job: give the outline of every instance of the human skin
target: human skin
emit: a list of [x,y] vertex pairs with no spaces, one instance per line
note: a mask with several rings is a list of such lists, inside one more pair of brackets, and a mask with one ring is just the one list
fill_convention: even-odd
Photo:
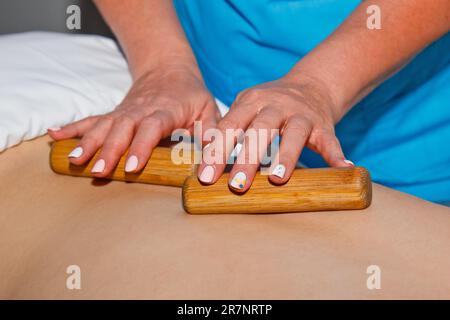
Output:
[[[450,299],[450,208],[437,205],[397,191],[374,184],[372,205],[366,210],[277,214],[255,214],[189,215],[182,211],[180,188],[114,181],[110,183],[54,174],[48,163],[50,137],[42,137],[7,150],[0,155],[0,299],[7,299]],[[371,264],[381,268],[381,289],[369,290],[366,285],[367,269]],[[81,290],[69,290],[66,286],[69,265],[78,265],[81,271]]]
[[[280,129],[282,137],[279,154],[279,160],[273,166],[280,164],[285,168],[284,176],[269,175],[269,179],[276,184],[285,183],[289,178],[305,145],[319,153],[330,166],[352,166],[345,158],[334,132],[334,125],[360,100],[412,58],[415,54],[450,30],[450,2],[445,0],[430,1],[424,0],[404,0],[398,1],[378,0],[363,2],[337,30],[314,50],[296,64],[288,74],[280,79],[250,88],[240,93],[233,104],[229,112],[218,125],[224,137],[227,128]],[[253,147],[250,139],[244,139],[242,150],[230,173],[230,186],[238,192],[244,192],[249,188],[258,168],[259,161],[252,163],[248,162]],[[222,173],[231,150],[228,142],[219,141],[207,147],[219,151],[211,159],[205,158],[199,169],[199,178],[205,169],[215,173],[207,180],[201,179],[205,183],[215,183]],[[368,30],[366,23],[367,19],[366,8],[375,4],[380,7],[382,14],[382,30]],[[239,186],[233,183],[233,178],[238,172],[246,174],[246,182]],[[270,142],[270,138],[262,144],[263,149]],[[258,154],[260,161],[263,154]]]
[[139,171],[145,166],[153,148],[164,138],[170,135],[176,129],[193,130],[194,121],[202,121],[202,125],[206,128],[214,126],[219,115],[213,98],[206,88],[194,57],[172,7],[172,2],[163,0],[132,0],[128,1],[116,0],[98,0],[96,3],[119,40],[127,56],[134,82],[129,92],[116,110],[106,115],[90,117],[68,125],[58,130],[49,130],[49,134],[55,141],[77,136],[82,137],[77,153],[69,158],[73,164],[80,165],[89,160],[98,149],[102,147],[99,164],[94,175],[98,177],[106,177],[114,168],[129,146],[128,158],[133,160],[126,163],[129,172]]
[[[276,174],[269,175],[269,179],[276,184],[282,184],[288,180],[304,146],[318,152],[330,166],[339,167],[352,166],[351,161],[346,160],[334,131],[334,126],[345,114],[353,106],[382,82],[398,70],[426,46],[450,30],[450,2],[446,0],[398,0],[372,0],[363,2],[339,28],[320,45],[295,65],[290,72],[280,79],[245,90],[238,95],[229,112],[216,126],[226,138],[226,129],[259,130],[281,129],[282,138],[278,164],[285,168]],[[129,167],[130,171],[138,171],[145,165],[151,150],[161,138],[170,134],[171,130],[178,128],[191,129],[194,120],[204,120],[203,128],[215,126],[215,115],[213,99],[206,91],[191,50],[179,24],[171,2],[162,0],[104,1],[98,0],[97,4],[119,39],[126,53],[136,82],[121,105],[111,114],[86,119],[49,133],[55,140],[83,136],[80,144],[85,152],[80,157],[70,159],[75,164],[83,164],[98,148],[103,147],[95,176],[101,177],[109,174],[127,147],[131,144],[127,158],[136,157]],[[206,184],[215,183],[225,169],[225,165],[235,143],[216,139],[203,154],[208,155],[214,150],[214,159],[205,158],[198,171],[199,179]],[[231,171],[229,185],[238,192],[245,192],[250,186],[258,167],[262,154],[257,154],[258,160],[254,163],[248,161],[250,146],[249,139],[244,139],[243,149]],[[366,25],[367,18],[366,7],[374,4],[380,6],[382,14],[382,30],[369,30]],[[238,173],[245,176],[241,187],[233,183],[233,177]],[[271,136],[261,146],[270,144]],[[186,88],[193,81],[193,87]]]

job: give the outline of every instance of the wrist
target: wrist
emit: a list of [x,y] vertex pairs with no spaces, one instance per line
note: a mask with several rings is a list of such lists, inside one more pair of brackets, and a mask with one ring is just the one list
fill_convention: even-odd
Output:
[[187,82],[193,84],[199,84],[206,87],[201,74],[197,65],[190,62],[174,59],[167,60],[164,60],[156,65],[153,63],[145,66],[141,66],[138,73],[133,74],[133,79],[135,83],[140,81],[163,84],[164,83],[173,86],[181,81],[183,83]]
[[305,72],[299,72],[296,70],[292,70],[281,79],[286,82],[287,82],[289,86],[302,95],[306,93],[313,103],[327,113],[332,120],[334,124],[338,123],[345,114],[345,108],[341,105],[331,89],[324,80],[319,77],[311,75]]
[[194,73],[200,74],[195,57],[189,45],[181,41],[174,41],[163,43],[155,38],[152,42],[148,41],[136,39],[132,40],[127,39],[126,41],[122,41],[122,46],[126,55],[130,71],[134,80],[138,79],[141,76],[154,70],[159,70],[165,67],[180,66],[184,66],[184,68],[189,69]]
[[181,70],[184,71],[189,72],[198,77],[201,78],[201,73],[194,57],[190,57],[185,55],[178,55],[173,54],[169,55],[147,55],[145,58],[129,60],[129,65],[130,71],[134,79],[138,79],[144,74],[152,72],[163,72],[164,70],[171,71]]

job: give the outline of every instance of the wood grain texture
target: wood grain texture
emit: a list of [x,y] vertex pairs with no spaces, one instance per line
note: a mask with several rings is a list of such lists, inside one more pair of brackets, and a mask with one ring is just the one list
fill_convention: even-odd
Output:
[[[126,156],[122,156],[116,168],[106,179],[134,182],[163,185],[174,186],[181,187],[188,176],[192,175],[195,171],[195,164],[181,164],[177,165],[172,162],[171,157],[171,148],[165,147],[158,147],[153,150],[151,157],[145,167],[140,173],[126,173],[124,169],[125,167]],[[92,177],[91,170],[97,159],[98,153],[85,165],[79,166],[74,165],[69,162],[68,155],[78,144],[79,140],[74,139],[53,142],[50,157],[50,166],[54,172],[67,175],[87,177]]]
[[202,185],[195,176],[187,178],[183,188],[183,206],[186,212],[193,214],[255,213],[276,213],[314,211],[363,209],[370,205],[372,196],[371,181],[368,171],[360,166],[353,168],[296,169],[288,182],[280,186],[276,186],[270,183],[267,176],[258,174],[249,190],[244,194],[239,195],[230,190],[227,183],[229,176],[225,174],[213,185]]

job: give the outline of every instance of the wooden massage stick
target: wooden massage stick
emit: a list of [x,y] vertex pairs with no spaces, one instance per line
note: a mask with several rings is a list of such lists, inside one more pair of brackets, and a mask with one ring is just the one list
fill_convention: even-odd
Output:
[[[125,167],[126,157],[122,156],[116,168],[107,178],[112,180],[116,180],[143,183],[164,185],[181,187],[188,176],[195,173],[195,164],[185,164],[175,165],[171,160],[171,148],[165,147],[156,147],[153,151],[148,163],[142,171],[137,173],[126,173],[124,169]],[[92,177],[91,170],[96,161],[99,152],[97,152],[91,160],[85,165],[78,166],[70,163],[68,155],[78,144],[80,140],[74,139],[53,142],[50,157],[50,165],[53,171],[60,174],[76,176]]]
[[183,187],[182,197],[185,211],[192,214],[225,213],[272,213],[314,211],[360,209],[367,208],[371,202],[371,180],[368,171],[361,167],[348,168],[295,169],[288,183],[280,186],[271,184],[266,175],[257,174],[250,189],[245,194],[237,194],[229,190],[227,182],[229,178],[228,174],[223,174],[214,185],[203,186],[195,176],[188,177]]
[[[143,183],[166,185],[182,187],[183,208],[190,214],[237,213],[272,213],[335,210],[365,209],[370,205],[372,196],[370,175],[367,170],[361,167],[345,168],[296,169],[287,183],[280,186],[276,186],[270,183],[265,175],[257,174],[250,189],[245,194],[237,194],[229,189],[227,182],[229,177],[226,172],[214,185],[204,185],[199,182],[195,174],[196,165],[192,164],[174,164],[171,159],[171,149],[167,147],[157,147],[153,151],[150,159],[146,166],[140,173],[124,173],[125,155],[121,158],[118,165],[108,179]],[[79,140],[71,139],[53,143],[50,158],[50,165],[54,172],[61,174],[76,176],[92,177],[90,171],[96,160],[98,153],[85,165],[77,166],[70,164],[67,154],[77,146]]]

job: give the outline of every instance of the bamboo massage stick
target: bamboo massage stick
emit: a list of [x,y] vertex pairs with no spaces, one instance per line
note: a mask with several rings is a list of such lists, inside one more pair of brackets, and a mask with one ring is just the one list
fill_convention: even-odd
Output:
[[[141,172],[135,173],[126,173],[124,169],[125,165],[126,157],[122,156],[115,170],[107,177],[108,179],[133,182],[174,186],[181,187],[187,177],[195,173],[195,164],[174,164],[171,159],[171,148],[165,147],[155,147],[147,164]],[[69,162],[68,154],[77,146],[79,141],[75,139],[57,141],[53,143],[50,155],[50,165],[53,171],[60,174],[70,175],[75,176],[92,177],[91,170],[96,161],[99,152],[85,165],[78,166],[74,165]]]
[[[166,147],[157,147],[153,151],[150,159],[145,168],[139,173],[124,173],[126,156],[121,157],[118,166],[107,179],[183,187],[182,193],[183,207],[188,213],[195,214],[224,213],[271,213],[311,211],[363,209],[369,206],[371,202],[371,183],[370,176],[366,169],[360,167],[350,168],[296,169],[290,179],[286,184],[279,186],[271,185],[266,176],[258,173],[251,187],[246,193],[239,195],[230,190],[228,186],[228,173],[223,174],[217,183],[207,186],[200,183],[195,174],[195,165],[187,164],[175,165],[171,159],[171,149]],[[73,165],[69,162],[68,155],[78,144],[78,140],[73,139],[54,142],[50,156],[50,165],[54,172],[74,176],[92,177],[90,171],[96,160],[97,154],[85,165],[79,166]]]
[[183,206],[186,212],[193,214],[253,213],[276,213],[291,212],[337,210],[363,209],[368,207],[371,202],[371,180],[368,171],[360,166],[355,168],[296,169],[288,182],[280,186],[276,186],[270,183],[267,176],[258,173],[249,190],[245,193],[240,195],[233,192],[229,189],[227,182],[229,178],[228,174],[224,174],[214,185],[203,186],[194,175],[186,179],[182,192]]

